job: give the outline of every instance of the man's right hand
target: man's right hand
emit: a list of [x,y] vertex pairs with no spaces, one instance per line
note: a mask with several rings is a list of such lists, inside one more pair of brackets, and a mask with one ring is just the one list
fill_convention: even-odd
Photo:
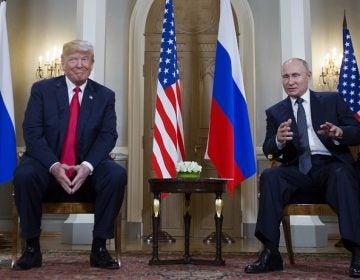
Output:
[[63,188],[68,194],[71,194],[72,192],[72,186],[73,188],[71,181],[66,174],[66,171],[70,169],[72,169],[72,167],[65,164],[57,163],[52,167],[50,172],[52,173],[52,174]]
[[287,141],[291,141],[293,138],[293,133],[291,130],[292,119],[289,119],[285,122],[281,123],[279,127],[278,128],[276,136],[277,141],[282,144],[286,142]]

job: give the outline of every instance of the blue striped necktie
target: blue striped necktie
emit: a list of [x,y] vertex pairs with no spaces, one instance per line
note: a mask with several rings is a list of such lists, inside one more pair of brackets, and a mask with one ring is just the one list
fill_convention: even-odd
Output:
[[304,100],[302,98],[298,98],[296,101],[297,105],[298,103],[297,118],[297,123],[299,135],[299,139],[301,151],[299,157],[299,169],[301,173],[307,174],[311,168],[312,166],[311,158],[311,154],[309,144],[306,117],[304,108],[302,104]]

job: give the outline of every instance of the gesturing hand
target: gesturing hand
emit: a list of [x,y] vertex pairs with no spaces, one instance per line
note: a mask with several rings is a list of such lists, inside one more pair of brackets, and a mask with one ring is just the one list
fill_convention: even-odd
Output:
[[277,131],[276,137],[278,142],[280,143],[284,143],[287,141],[291,141],[293,138],[293,133],[291,130],[292,119],[288,119],[287,121],[280,124]]
[[322,135],[334,138],[338,138],[341,139],[343,134],[343,130],[339,127],[329,122],[325,122],[324,124],[320,125],[320,129],[316,131],[320,135]]

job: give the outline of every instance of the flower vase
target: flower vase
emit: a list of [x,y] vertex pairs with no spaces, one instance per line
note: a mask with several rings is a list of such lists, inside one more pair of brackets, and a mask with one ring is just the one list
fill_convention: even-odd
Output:
[[200,176],[200,172],[178,172],[177,174],[177,178],[199,178]]

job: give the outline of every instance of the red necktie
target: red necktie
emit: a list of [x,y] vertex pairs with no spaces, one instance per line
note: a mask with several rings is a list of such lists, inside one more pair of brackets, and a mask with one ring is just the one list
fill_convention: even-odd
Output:
[[[80,105],[78,96],[81,88],[77,87],[73,89],[74,93],[71,101],[70,106],[69,120],[64,142],[61,153],[61,157],[60,162],[71,166],[76,165],[76,135],[78,118],[80,109]],[[66,173],[69,178],[72,179],[75,177],[76,173],[74,170],[68,170]]]

